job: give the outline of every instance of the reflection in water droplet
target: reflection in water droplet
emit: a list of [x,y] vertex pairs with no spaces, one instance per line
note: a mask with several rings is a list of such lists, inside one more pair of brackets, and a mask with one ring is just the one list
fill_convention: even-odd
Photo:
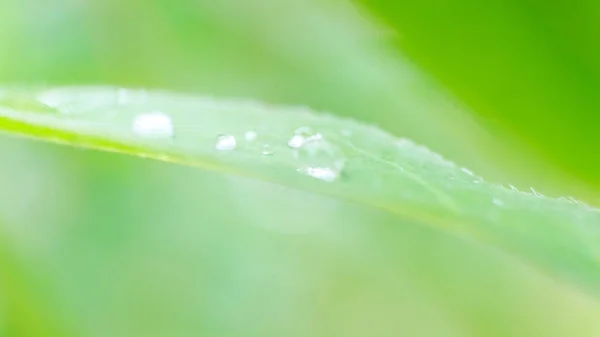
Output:
[[263,145],[263,149],[261,154],[267,156],[274,154],[274,152],[270,147],[268,144],[264,144],[266,145]]
[[519,191],[514,185],[510,184],[509,183],[509,187],[514,191],[520,192]]
[[496,198],[493,198],[492,203],[493,201],[493,204],[501,207],[504,206],[504,202],[500,199]]
[[305,141],[305,139],[303,136],[299,135],[293,135],[288,142],[288,146],[292,148],[297,149],[303,146]]
[[298,149],[305,145],[308,142],[316,140],[315,136],[321,137],[320,134],[313,135],[312,130],[308,127],[300,127],[295,130],[293,135],[288,142],[288,146],[291,148]]
[[141,137],[154,138],[171,138],[174,134],[173,124],[171,118],[167,115],[161,112],[150,112],[152,113],[147,113],[136,116],[133,122],[132,129],[134,134]]
[[325,167],[308,167],[299,169],[297,171],[307,175],[320,180],[328,182],[333,182],[339,178],[340,172],[334,169]]
[[244,136],[245,140],[249,142],[251,142],[255,140],[257,138],[258,134],[254,131],[247,131]]
[[217,139],[215,147],[217,150],[224,151],[230,151],[235,149],[237,144],[236,141],[235,137],[231,135],[222,134],[217,137]]

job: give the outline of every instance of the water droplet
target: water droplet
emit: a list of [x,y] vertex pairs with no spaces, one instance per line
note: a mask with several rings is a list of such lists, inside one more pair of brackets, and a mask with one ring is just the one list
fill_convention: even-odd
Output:
[[263,149],[261,154],[267,156],[274,154],[274,152],[270,147],[268,144],[264,144],[266,145],[263,145]]
[[492,203],[493,201],[493,204],[501,207],[505,205],[503,201],[501,199],[497,198],[493,198]]
[[161,112],[151,112],[136,116],[133,122],[132,130],[134,134],[141,137],[156,138],[171,138],[174,134],[173,124],[171,118],[167,115]]
[[288,142],[288,146],[292,148],[297,149],[303,146],[305,139],[303,136],[299,135],[293,135]]
[[217,138],[216,144],[215,147],[217,150],[224,151],[230,151],[235,149],[237,145],[235,137],[231,135],[224,134],[220,134]]
[[245,140],[249,142],[251,142],[255,140],[257,138],[258,134],[254,131],[247,131],[244,136]]
[[307,175],[320,180],[328,182],[333,182],[339,178],[340,172],[335,169],[324,167],[307,167],[298,169],[297,171]]
[[293,135],[288,142],[288,146],[291,148],[298,149],[305,145],[307,142],[316,140],[322,137],[320,134],[313,135],[312,130],[308,127],[300,127],[295,130]]
[[347,129],[345,129],[341,131],[341,134],[346,137],[351,137],[352,135],[352,131]]
[[329,141],[319,132],[314,133],[310,128],[306,127],[297,128],[287,145],[293,149],[292,156],[298,164],[299,169],[297,171],[304,174],[323,181],[331,182],[338,179],[344,167],[346,161],[346,157],[340,147]]

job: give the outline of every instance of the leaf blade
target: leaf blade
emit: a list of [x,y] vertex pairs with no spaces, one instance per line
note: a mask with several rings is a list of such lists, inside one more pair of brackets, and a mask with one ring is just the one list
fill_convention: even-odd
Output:
[[[600,251],[598,247],[600,216],[599,210],[571,201],[561,200],[515,191],[486,182],[469,171],[406,139],[397,138],[377,128],[353,121],[313,112],[305,108],[286,108],[239,100],[221,100],[164,92],[147,92],[104,87],[88,88],[81,87],[31,91],[25,95],[7,89],[0,96],[0,130],[48,141],[127,154],[235,174],[328,195],[375,207],[461,237],[483,243],[514,255],[564,278],[572,279],[597,293],[600,289]],[[158,110],[169,115],[173,122],[175,137],[171,139],[144,138],[132,132],[132,123],[138,115]],[[307,128],[327,142],[327,148],[316,149],[318,153],[300,153],[287,145],[297,128]],[[344,164],[338,179],[328,183],[306,176],[306,167],[334,166],[340,160]],[[221,133],[236,136],[237,148],[232,151],[215,150],[216,139]],[[23,106],[34,106],[42,102],[48,108],[34,111]],[[244,140],[247,131],[255,133],[256,139]],[[269,155],[262,154],[265,144],[273,151]]]

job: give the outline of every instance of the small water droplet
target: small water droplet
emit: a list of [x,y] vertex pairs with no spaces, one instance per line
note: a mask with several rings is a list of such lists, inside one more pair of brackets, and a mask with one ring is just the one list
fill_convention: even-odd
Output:
[[298,169],[298,172],[305,174],[314,178],[327,182],[333,182],[339,178],[340,172],[335,169],[324,167],[307,167],[305,168]]
[[267,156],[274,154],[274,152],[268,144],[264,144],[266,145],[263,145],[262,153],[260,154]]
[[247,131],[244,136],[245,140],[249,142],[251,142],[255,140],[258,136],[258,134],[254,131]]
[[503,201],[501,199],[497,198],[493,198],[492,203],[493,201],[493,204],[501,207],[505,205]]
[[225,134],[222,134],[218,135],[217,140],[215,146],[216,149],[222,151],[230,151],[235,149],[237,145],[237,143],[235,137],[231,135]]
[[167,115],[161,112],[151,112],[136,116],[133,122],[132,130],[134,134],[141,137],[156,138],[171,138],[174,134],[173,124],[171,118]]

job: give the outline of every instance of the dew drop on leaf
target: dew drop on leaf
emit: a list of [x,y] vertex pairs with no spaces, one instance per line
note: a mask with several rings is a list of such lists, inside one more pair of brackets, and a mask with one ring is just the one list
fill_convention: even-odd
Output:
[[216,149],[222,151],[230,151],[235,149],[237,145],[236,140],[234,136],[225,134],[222,134],[217,137],[217,140],[215,146]]
[[317,179],[328,182],[332,182],[338,179],[340,175],[339,171],[333,168],[323,167],[306,167],[298,169],[298,173],[299,172]]
[[305,139],[303,136],[299,135],[293,135],[288,142],[288,146],[291,148],[297,149],[303,146]]
[[[303,139],[302,145],[294,150],[294,157],[299,166],[298,172],[326,182],[332,182],[338,179],[345,165],[346,157],[340,148],[335,144],[329,141],[320,133],[309,134],[304,130],[296,130],[295,136],[301,136]],[[298,134],[302,132],[302,136]]]
[[133,122],[132,129],[133,133],[138,136],[148,138],[172,138],[174,135],[174,130],[171,118],[167,115],[161,112],[151,112],[136,116]]
[[307,142],[311,140],[311,138],[315,136],[312,131],[309,127],[298,127],[294,132],[294,133],[288,142],[288,146],[291,148],[298,149],[305,145]]

